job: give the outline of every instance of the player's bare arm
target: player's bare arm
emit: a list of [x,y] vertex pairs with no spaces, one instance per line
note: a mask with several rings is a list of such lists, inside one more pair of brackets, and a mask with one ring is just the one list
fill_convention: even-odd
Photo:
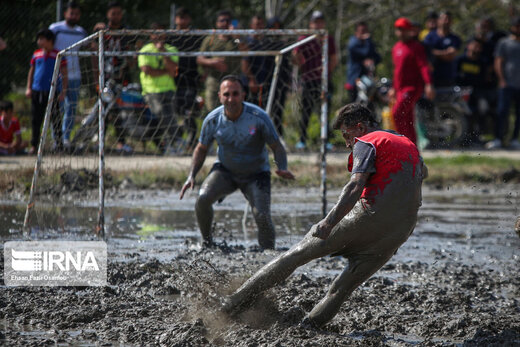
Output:
[[186,181],[182,188],[180,195],[180,199],[184,198],[183,197],[185,192],[188,188],[193,189],[195,182],[195,177],[202,167],[204,163],[208,151],[208,147],[199,142],[194,151],[192,158],[192,163],[191,167],[190,172]]
[[268,146],[272,149],[274,156],[275,163],[277,166],[278,170],[276,170],[276,174],[281,177],[287,179],[295,179],[294,175],[288,170],[287,165],[287,157],[286,152],[284,147],[279,140]]

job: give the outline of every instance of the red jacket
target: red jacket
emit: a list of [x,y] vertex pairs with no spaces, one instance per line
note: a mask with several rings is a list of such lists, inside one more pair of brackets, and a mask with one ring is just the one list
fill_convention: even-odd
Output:
[[17,118],[13,116],[10,121],[9,124],[4,124],[4,117],[0,118],[0,142],[2,142],[5,144],[9,144],[13,142],[14,140],[15,135],[21,134],[21,131],[20,124]]
[[392,50],[392,56],[394,67],[393,85],[396,92],[400,92],[414,90],[420,90],[422,92],[425,84],[431,83],[431,77],[425,50],[424,46],[416,40],[411,40],[407,42],[398,41],[394,46]]

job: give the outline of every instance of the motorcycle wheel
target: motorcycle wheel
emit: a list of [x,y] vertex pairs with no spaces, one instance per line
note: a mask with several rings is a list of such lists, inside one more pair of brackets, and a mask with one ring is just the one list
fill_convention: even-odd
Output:
[[80,126],[76,131],[71,141],[74,148],[77,153],[83,153],[89,151],[89,147],[93,142],[97,142],[98,128],[98,113],[96,109],[97,105],[95,105],[92,109],[90,113],[83,119]]
[[436,144],[440,147],[446,147],[450,148],[460,144],[463,140],[466,134],[468,125],[465,115],[452,105],[442,105],[437,107],[436,108],[436,122],[434,136],[429,136],[430,130],[427,134],[428,139],[434,144]]

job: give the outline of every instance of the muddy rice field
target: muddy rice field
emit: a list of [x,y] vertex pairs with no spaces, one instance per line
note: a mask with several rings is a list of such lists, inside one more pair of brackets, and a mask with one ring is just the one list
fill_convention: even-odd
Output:
[[[316,260],[298,269],[285,283],[268,291],[240,313],[230,316],[219,311],[220,298],[232,291],[264,264],[300,240],[312,224],[319,221],[321,208],[318,189],[273,188],[272,211],[277,231],[277,248],[273,251],[262,251],[257,248],[255,226],[250,213],[242,224],[246,201],[237,192],[216,206],[215,223],[216,248],[201,248],[193,210],[195,194],[182,201],[178,201],[178,192],[143,191],[123,191],[112,193],[107,201],[108,287],[5,287],[2,276],[0,291],[0,344],[7,346],[393,346],[520,346],[520,239],[514,230],[514,223],[520,212],[520,185],[489,186],[425,187],[418,225],[410,238],[384,267],[358,288],[342,306],[337,316],[321,330],[300,325],[301,320],[323,296],[334,279],[347,264],[343,257],[328,257]],[[94,240],[92,229],[97,217],[96,201],[77,201],[77,197],[63,197],[61,206],[41,205],[29,236],[33,239]],[[17,201],[0,201],[0,236],[3,241],[24,239],[21,230],[25,206]],[[329,209],[340,194],[338,189],[328,194]]]

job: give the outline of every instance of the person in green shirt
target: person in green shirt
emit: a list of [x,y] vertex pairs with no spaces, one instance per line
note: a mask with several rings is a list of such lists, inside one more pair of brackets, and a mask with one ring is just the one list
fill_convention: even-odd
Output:
[[[140,69],[140,79],[142,88],[142,92],[146,101],[157,120],[157,128],[155,135],[162,140],[153,139],[159,144],[159,149],[162,151],[166,150],[167,146],[173,143],[180,133],[174,109],[174,98],[176,89],[176,85],[174,79],[177,69],[179,57],[176,55],[163,56],[151,55],[138,55],[138,65]],[[162,33],[155,33],[150,35],[151,42],[143,46],[140,52],[146,53],[159,52],[169,52],[176,53],[179,51],[174,47],[166,43],[166,35]],[[166,29],[163,25],[153,23],[150,28],[155,30]]]

